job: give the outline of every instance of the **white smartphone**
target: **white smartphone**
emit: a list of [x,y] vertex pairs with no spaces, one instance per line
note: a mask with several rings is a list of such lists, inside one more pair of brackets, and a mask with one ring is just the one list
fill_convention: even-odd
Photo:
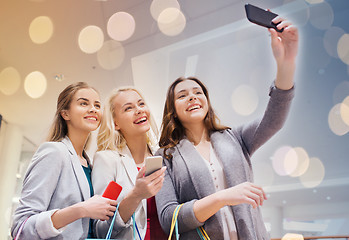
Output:
[[162,156],[150,156],[152,157],[147,157],[145,160],[145,165],[146,169],[145,172],[145,176],[147,176],[158,170],[162,168],[162,163],[163,159]]

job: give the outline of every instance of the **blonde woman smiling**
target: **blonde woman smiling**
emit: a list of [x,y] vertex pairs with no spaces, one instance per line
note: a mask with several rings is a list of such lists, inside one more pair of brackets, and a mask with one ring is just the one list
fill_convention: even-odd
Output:
[[[92,174],[93,185],[97,194],[102,194],[110,181],[115,181],[124,188],[116,201],[120,204],[113,229],[112,238],[131,239],[133,234],[131,216],[135,212],[135,219],[142,239],[162,239],[166,238],[162,230],[157,217],[154,195],[159,191],[163,183],[165,167],[146,177],[144,175],[145,171],[144,162],[145,158],[153,155],[156,145],[157,128],[150,113],[149,109],[139,91],[131,87],[117,89],[113,91],[107,101],[104,110],[103,119],[98,136],[98,150],[94,158],[94,168]],[[97,221],[95,224],[96,233],[98,237],[105,237],[109,227],[110,221]]]

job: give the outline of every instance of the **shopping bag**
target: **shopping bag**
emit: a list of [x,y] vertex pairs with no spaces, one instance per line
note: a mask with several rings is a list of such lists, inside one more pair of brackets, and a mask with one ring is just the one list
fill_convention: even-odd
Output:
[[[118,210],[120,202],[119,204],[118,202],[116,209],[116,210],[113,217],[109,228],[107,233],[106,238],[102,239],[91,239],[87,238],[84,240],[103,240],[107,239],[109,240],[111,239],[112,229],[113,231],[113,226],[115,221],[116,213]],[[133,227],[133,240],[136,240],[136,231],[139,239],[140,240],[142,240],[141,236],[138,229],[135,218],[135,214],[133,213],[132,217]],[[116,238],[115,240],[117,240]]]
[[[173,214],[172,219],[171,225],[170,232],[168,240],[172,240],[171,239],[173,232],[173,231],[175,228],[176,240],[179,240],[178,226],[178,222],[177,220],[179,211],[183,204],[179,204],[175,209]],[[196,230],[198,234],[199,235],[201,240],[210,240],[209,236],[208,235],[204,229],[203,227],[198,227],[200,228],[196,228]]]

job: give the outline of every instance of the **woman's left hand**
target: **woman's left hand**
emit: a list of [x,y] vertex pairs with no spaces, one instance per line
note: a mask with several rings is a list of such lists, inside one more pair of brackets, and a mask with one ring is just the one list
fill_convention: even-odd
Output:
[[271,44],[274,56],[278,64],[282,64],[286,62],[286,64],[291,61],[295,61],[297,55],[298,49],[298,29],[287,20],[279,16],[278,16],[271,21],[276,24],[279,23],[276,28],[280,29],[284,28],[282,33],[278,32],[274,29],[270,28],[269,31],[271,35]]

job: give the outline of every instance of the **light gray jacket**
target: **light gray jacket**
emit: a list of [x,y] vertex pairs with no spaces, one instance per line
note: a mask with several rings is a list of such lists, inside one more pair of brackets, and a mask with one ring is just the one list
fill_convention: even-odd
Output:
[[[204,225],[204,228],[211,239],[223,239],[222,225],[220,213],[218,212],[206,221],[204,224],[199,222],[196,218],[193,211],[193,205],[196,200],[200,199],[212,194],[216,191],[209,171],[204,163],[202,158],[191,143],[187,139],[183,139],[175,146],[167,151],[173,155],[172,160],[164,159],[164,163],[167,167],[164,183],[162,188],[156,196],[156,202],[160,222],[165,232],[169,233],[173,212],[178,204],[185,203],[180,210],[178,217],[179,231],[181,235],[179,239],[200,239],[195,229]],[[286,119],[294,93],[293,89],[286,91],[280,90],[272,87],[270,93],[270,98],[268,106],[262,119],[245,126],[232,130],[216,131],[210,135],[212,146],[218,158],[222,161],[227,187],[231,187],[246,181],[253,182],[253,176],[250,157],[253,153],[282,127]],[[270,239],[264,225],[259,208],[254,209],[248,204],[242,204],[231,207],[233,212],[238,235],[239,239],[257,240]],[[163,149],[159,149],[158,154],[163,155]]]
[[[122,186],[122,190],[117,200],[119,204],[135,186],[136,179],[138,172],[136,164],[127,146],[121,152],[109,150],[96,152],[94,159],[94,167],[92,173],[92,178],[95,194],[102,195],[110,181],[114,181]],[[114,239],[133,239],[133,223],[131,219],[125,224],[119,213],[117,211],[111,238]],[[147,219],[146,215],[147,211],[146,206],[146,199],[143,199],[135,211],[135,217],[140,234],[144,238],[147,228]],[[112,218],[107,221],[95,220],[94,225],[95,235],[99,238],[105,238],[111,224]]]
[[14,214],[14,218],[11,233],[14,238],[22,223],[27,219],[19,239],[37,240],[38,239],[84,239],[88,236],[89,222],[88,218],[79,219],[63,228],[59,230],[54,228],[51,220],[51,216],[57,209],[61,209],[72,205],[90,198],[90,190],[88,181],[72,144],[68,137],[59,142],[47,142],[42,144],[35,153],[29,166],[25,176],[19,205]]

